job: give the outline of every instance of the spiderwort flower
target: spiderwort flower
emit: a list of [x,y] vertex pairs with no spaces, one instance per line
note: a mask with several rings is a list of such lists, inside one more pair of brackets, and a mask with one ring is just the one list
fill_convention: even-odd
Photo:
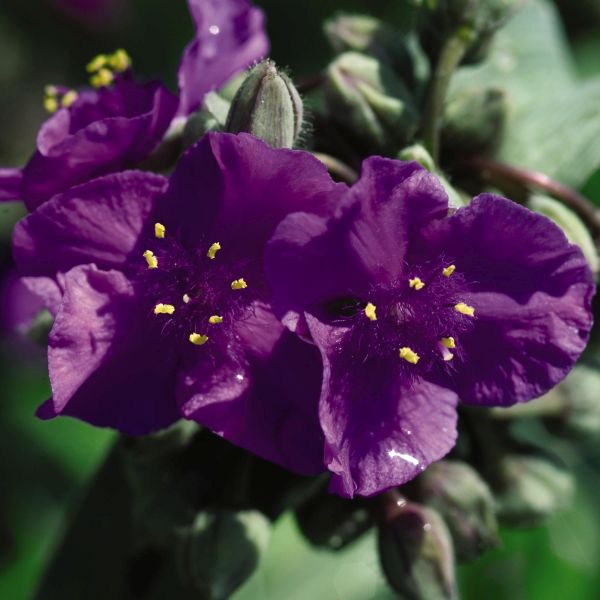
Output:
[[[274,318],[269,305],[270,294],[262,270],[263,248],[278,222],[288,213],[300,210],[326,212],[346,186],[333,183],[323,165],[306,152],[272,148],[248,134],[208,134],[182,157],[169,183],[160,176],[139,172],[108,175],[72,189],[51,199],[17,225],[14,237],[14,255],[23,272],[42,286],[52,281],[61,294],[49,343],[49,369],[54,397],[38,411],[43,418],[69,414],[99,426],[110,426],[131,434],[141,434],[163,427],[184,414],[245,448],[302,473],[322,472],[322,435],[316,415],[321,368],[318,352],[291,334]],[[56,300],[56,293],[48,293],[49,301]]]
[[191,43],[185,48],[179,68],[178,77],[181,100],[178,113],[182,116],[186,116],[198,108],[206,93],[222,85],[229,79],[266,55],[269,49],[269,44],[264,27],[264,14],[248,0],[188,0],[189,9],[196,28],[195,36]]
[[47,86],[45,90],[44,106],[52,115],[42,126],[38,134],[37,149],[20,174],[20,182],[16,179],[18,171],[3,170],[8,176],[0,176],[0,199],[22,199],[31,211],[55,194],[100,175],[132,167],[147,157],[156,147],[163,137],[177,109],[177,98],[158,82],[139,84],[132,79],[130,59],[122,49],[110,55],[99,55],[88,66],[92,87],[75,91],[62,86]]
[[452,449],[456,435],[456,400],[478,405],[508,405],[537,397],[563,378],[583,350],[592,323],[590,305],[594,289],[592,275],[580,250],[549,220],[501,197],[484,193],[449,217],[448,199],[439,181],[417,164],[372,157],[365,162],[360,180],[351,188],[333,219],[305,214],[290,215],[280,224],[267,250],[267,272],[273,288],[275,311],[291,329],[314,341],[323,356],[324,374],[318,415],[325,437],[325,464],[333,474],[331,489],[343,495],[370,495],[408,480]]

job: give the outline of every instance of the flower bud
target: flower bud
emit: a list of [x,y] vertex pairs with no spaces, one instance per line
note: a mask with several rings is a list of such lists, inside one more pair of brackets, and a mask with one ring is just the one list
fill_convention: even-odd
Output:
[[387,519],[379,527],[378,540],[380,560],[384,572],[390,584],[402,598],[409,600],[445,600],[457,598],[454,557],[450,534],[443,520],[436,511],[411,503],[403,503],[391,519]]
[[494,499],[488,486],[471,466],[460,461],[443,460],[430,466],[419,479],[420,499],[438,512],[444,519],[451,533],[457,558],[465,561],[474,559],[488,549],[498,544],[497,528]]
[[417,117],[409,92],[388,66],[373,58],[354,52],[348,52],[339,56],[328,68],[324,89],[327,105],[332,118],[342,124],[360,140],[364,140],[369,146],[375,149],[397,148],[402,146],[415,130]]
[[341,14],[325,22],[324,28],[326,36],[335,52],[339,54],[350,51],[358,52],[369,55],[386,64],[398,74],[408,84],[413,85],[425,79],[428,75],[428,65],[423,53],[419,51],[417,47],[409,42],[410,37],[389,24],[374,17],[366,15],[359,15]]
[[494,150],[499,144],[506,120],[507,110],[506,92],[498,88],[492,87],[474,86],[451,94],[445,105],[442,124],[442,146],[454,154],[464,155],[485,153]]
[[274,147],[292,148],[300,135],[303,121],[303,105],[300,96],[289,78],[283,73],[277,70],[275,63],[268,59],[259,63],[252,69],[234,97],[226,124],[226,131],[233,133],[247,132],[255,135]]
[[372,521],[363,504],[356,500],[350,501],[328,493],[324,492],[314,496],[300,506],[296,512],[296,519],[299,527],[304,536],[313,544],[317,546],[324,546],[336,550],[340,549],[355,540],[372,526]]
[[530,197],[528,204],[529,208],[550,218],[563,230],[569,241],[579,246],[594,274],[597,274],[600,269],[600,263],[597,250],[588,230],[579,217],[562,203],[550,197],[540,194],[535,194]]
[[191,526],[182,532],[177,549],[178,565],[184,580],[190,587],[200,593],[200,597],[215,600],[225,600],[253,574],[267,548],[270,537],[271,525],[268,519],[261,513],[255,510],[239,511],[218,510],[220,511],[199,513]]
[[572,477],[565,469],[544,457],[536,456],[508,455],[502,459],[499,474],[504,485],[502,491],[496,494],[497,510],[497,516],[502,525],[517,527],[528,527],[537,525],[553,514],[568,507],[572,501],[574,490]]

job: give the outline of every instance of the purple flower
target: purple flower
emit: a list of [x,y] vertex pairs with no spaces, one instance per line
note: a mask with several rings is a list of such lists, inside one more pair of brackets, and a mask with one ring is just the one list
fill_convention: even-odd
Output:
[[289,212],[308,211],[326,214],[346,187],[333,183],[322,164],[305,152],[271,148],[249,135],[208,134],[182,157],[169,183],[159,176],[134,171],[109,175],[74,188],[49,200],[17,225],[14,236],[14,255],[22,270],[55,307],[56,319],[49,340],[49,369],[54,397],[40,408],[39,416],[71,415],[97,425],[114,427],[129,434],[141,434],[166,426],[182,415],[205,425],[226,438],[262,456],[305,474],[322,471],[323,438],[316,414],[322,368],[317,350],[287,331],[270,311],[270,293],[262,272],[263,249],[278,222]]
[[447,196],[438,180],[415,163],[405,163],[374,157],[365,162],[360,180],[350,189],[333,219],[307,214],[290,215],[279,225],[267,251],[267,272],[273,288],[275,311],[291,329],[313,340],[322,354],[324,373],[318,416],[325,438],[325,464],[333,474],[331,489],[345,496],[370,495],[408,480],[452,449],[456,435],[456,405],[458,398],[467,404],[504,406],[538,397],[564,377],[583,350],[592,324],[590,305],[594,290],[592,275],[579,248],[568,243],[562,231],[548,219],[500,197],[484,193],[449,217]]
[[264,15],[261,10],[253,6],[249,0],[187,0],[196,30],[195,37],[185,49],[179,69],[178,76],[181,99],[179,113],[185,116],[197,109],[206,93],[222,85],[230,78],[266,55],[269,49],[269,43],[264,28]]
[[17,170],[3,169],[0,173],[0,199],[22,199],[31,211],[55,194],[100,175],[132,167],[147,157],[156,147],[163,137],[177,109],[177,99],[160,83],[139,84],[133,81],[128,73],[114,75],[106,69],[102,74],[106,83],[114,76],[114,83],[95,89],[89,88],[76,92],[57,86],[49,86],[45,104],[52,110],[63,104],[43,125],[38,134],[36,151],[20,174]]

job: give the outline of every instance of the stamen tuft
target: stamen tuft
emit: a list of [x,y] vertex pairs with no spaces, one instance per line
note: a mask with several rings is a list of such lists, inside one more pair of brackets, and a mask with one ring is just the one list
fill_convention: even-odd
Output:
[[166,228],[163,224],[157,222],[154,226],[155,237],[159,239],[163,239],[165,238]]
[[147,250],[143,253],[143,257],[146,259],[148,266],[149,269],[157,269],[158,267],[158,259],[151,250]]
[[449,349],[452,349],[456,348],[455,338],[451,337],[444,337],[440,340],[442,344],[442,345]]
[[189,303],[191,299],[189,295],[187,293],[183,295],[183,299],[182,297],[184,303],[187,304]]
[[215,259],[217,251],[221,250],[221,246],[219,242],[214,242],[209,248],[207,252],[207,257],[212,260]]
[[456,268],[456,266],[452,264],[447,267],[444,268],[442,272],[445,277],[450,277],[454,272]]
[[234,280],[231,284],[231,289],[234,290],[240,290],[244,289],[248,287],[246,282],[245,282],[244,278],[240,278],[236,280]]
[[175,311],[175,307],[173,305],[160,303],[154,307],[154,313],[155,315],[164,314],[172,315]]
[[208,340],[209,339],[207,335],[205,335],[199,334],[194,332],[190,334],[188,339],[191,343],[195,345],[200,346],[204,345]]
[[418,277],[414,277],[414,278],[409,279],[409,287],[414,289],[418,291],[419,290],[423,289],[425,287],[425,283]]
[[61,103],[62,107],[68,108],[70,106],[76,101],[78,97],[78,93],[74,90],[68,90],[70,91],[66,92],[62,98]]
[[210,324],[219,324],[223,322],[223,317],[218,315],[211,315],[208,320]]
[[466,316],[473,317],[474,317],[475,310],[474,307],[468,305],[465,303],[461,302],[457,304],[456,304],[454,308],[458,312]]

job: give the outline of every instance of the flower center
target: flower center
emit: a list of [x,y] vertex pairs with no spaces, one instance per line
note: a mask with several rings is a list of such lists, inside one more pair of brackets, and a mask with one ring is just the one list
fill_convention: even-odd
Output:
[[237,261],[220,260],[221,245],[218,241],[193,249],[185,248],[174,236],[170,236],[166,226],[161,223],[154,223],[154,236],[147,242],[148,247],[134,263],[134,278],[141,287],[147,306],[148,315],[160,329],[161,335],[168,335],[197,346],[203,346],[213,339],[227,335],[233,322],[243,317],[247,304],[246,289],[250,284],[242,277],[244,265]]

